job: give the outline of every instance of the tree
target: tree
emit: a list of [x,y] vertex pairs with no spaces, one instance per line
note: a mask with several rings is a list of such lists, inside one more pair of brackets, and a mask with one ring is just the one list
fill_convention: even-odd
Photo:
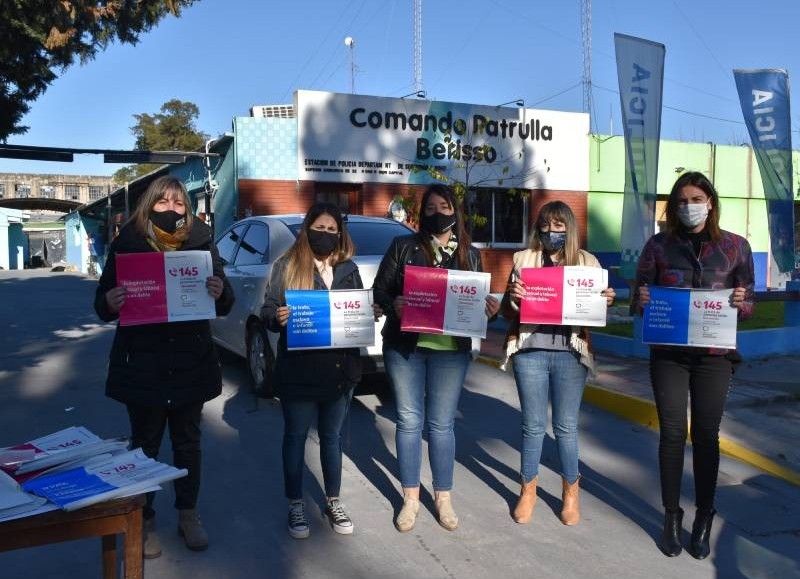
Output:
[[124,44],[138,44],[140,33],[146,33],[168,14],[179,16],[182,8],[190,6],[195,0],[0,0],[0,141],[6,142],[10,135],[23,134],[30,128],[19,124],[31,105],[61,73],[77,61],[84,65],[116,40]]
[[[193,151],[201,149],[208,138],[206,134],[197,130],[195,123],[199,115],[199,109],[195,103],[172,99],[161,106],[160,112],[152,115],[147,113],[135,114],[136,124],[130,128],[136,139],[134,150],[167,151]],[[155,169],[159,165],[149,164],[142,164],[125,167],[115,172],[113,176],[118,183],[130,181]]]
[[[442,143],[446,148],[455,142],[459,151],[470,150],[469,156],[459,156],[450,166],[423,165],[411,170],[422,170],[435,180],[451,187],[457,199],[463,206],[467,229],[473,237],[479,235],[480,231],[491,232],[491,210],[485,211],[481,206],[480,196],[482,188],[503,189],[509,200],[519,198],[524,192],[516,187],[503,187],[508,183],[520,184],[532,178],[535,183],[540,180],[540,170],[525,165],[523,147],[499,157],[492,146],[497,137],[488,137],[485,126],[478,125],[462,139],[449,130],[442,133]],[[526,226],[521,223],[522,213],[514,213],[513,218],[520,219],[520,228]],[[502,221],[511,221],[513,216],[506,216]],[[483,144],[477,145],[473,139],[479,139]]]

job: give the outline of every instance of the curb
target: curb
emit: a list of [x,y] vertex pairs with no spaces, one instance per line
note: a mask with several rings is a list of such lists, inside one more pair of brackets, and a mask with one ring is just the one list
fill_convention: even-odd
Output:
[[[583,401],[603,410],[619,416],[635,423],[657,430],[659,424],[655,404],[650,400],[622,393],[597,385],[587,383],[584,393]],[[800,486],[800,473],[778,463],[727,438],[720,437],[720,452],[735,459],[750,465],[796,486]],[[499,369],[500,363],[497,359],[482,355],[477,358],[479,362]]]

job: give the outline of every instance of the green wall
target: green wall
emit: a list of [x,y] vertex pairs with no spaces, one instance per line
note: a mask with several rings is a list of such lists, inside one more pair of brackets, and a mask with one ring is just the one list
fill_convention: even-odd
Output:
[[[713,181],[721,197],[721,227],[747,237],[755,252],[768,252],[769,242],[764,194],[756,160],[750,147],[668,141],[661,141],[660,147],[657,192],[659,196],[668,194],[676,177],[685,170],[702,171]],[[587,249],[594,252],[614,252],[619,250],[625,166],[624,159],[624,140],[622,136],[590,135],[590,170],[588,204],[589,214]],[[800,200],[800,152],[794,151],[793,156],[795,199]]]

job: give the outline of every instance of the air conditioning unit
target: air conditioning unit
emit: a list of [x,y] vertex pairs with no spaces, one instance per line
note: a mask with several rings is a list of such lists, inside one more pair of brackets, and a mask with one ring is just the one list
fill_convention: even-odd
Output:
[[261,106],[255,106],[251,107],[250,112],[251,117],[266,118],[295,118],[295,111],[293,105],[263,105]]

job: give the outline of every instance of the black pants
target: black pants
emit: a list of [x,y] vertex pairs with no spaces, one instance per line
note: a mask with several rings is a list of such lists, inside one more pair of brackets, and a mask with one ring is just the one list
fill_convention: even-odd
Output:
[[733,369],[732,362],[723,356],[689,353],[678,351],[651,349],[650,374],[660,425],[659,462],[663,506],[668,510],[679,509],[687,425],[687,397],[691,399],[691,439],[693,447],[693,462],[695,493],[695,502],[698,509],[713,509],[719,464],[719,429]]
[[[177,468],[184,468],[188,470],[188,476],[174,480],[175,500],[175,509],[195,509],[199,492],[201,473],[201,434],[200,425],[203,402],[174,408],[127,405],[131,428],[131,448],[141,448],[147,457],[157,458],[165,428],[168,423],[173,453],[173,465]],[[144,518],[148,519],[156,516],[152,506],[155,493],[147,493],[147,505],[144,509]]]

